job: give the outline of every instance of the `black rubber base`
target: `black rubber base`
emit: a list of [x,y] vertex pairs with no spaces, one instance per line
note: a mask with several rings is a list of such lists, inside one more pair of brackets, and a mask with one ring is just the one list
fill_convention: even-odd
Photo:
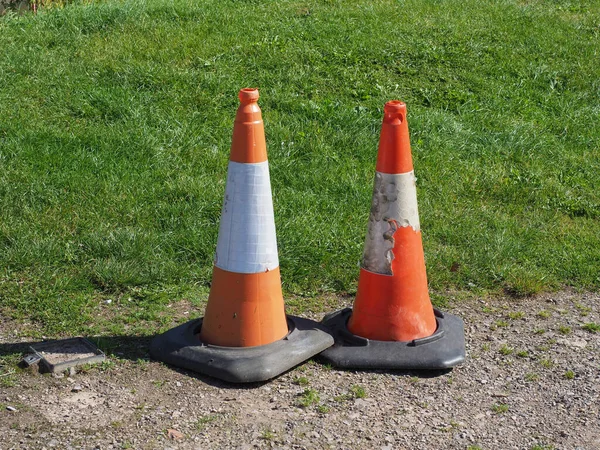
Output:
[[253,347],[226,347],[210,345],[200,341],[199,336],[203,318],[196,319],[176,327],[157,337],[151,342],[150,351],[151,357],[177,367],[183,368],[234,383],[242,383],[266,381],[290,369],[333,345],[334,339],[321,324],[310,320],[293,316],[287,316],[289,333],[282,339],[270,344]]
[[350,333],[347,327],[347,322],[352,312],[350,307],[325,316],[322,322],[333,334],[335,341],[335,345],[321,353],[320,357],[338,368],[357,369],[392,369],[415,370],[434,370],[450,368],[463,362],[465,358],[465,347],[463,321],[459,317],[449,314],[434,310],[437,323],[437,330],[432,336],[407,342],[370,340]]

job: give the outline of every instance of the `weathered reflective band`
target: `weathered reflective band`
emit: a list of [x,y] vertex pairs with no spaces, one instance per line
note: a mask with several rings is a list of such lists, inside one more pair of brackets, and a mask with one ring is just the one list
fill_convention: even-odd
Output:
[[416,179],[413,171],[400,174],[391,174],[376,172],[370,213],[362,263],[361,268],[379,274],[392,275],[392,261],[394,257],[392,250],[395,244],[393,235],[399,227],[410,227],[416,232],[420,231],[420,226],[416,190]]

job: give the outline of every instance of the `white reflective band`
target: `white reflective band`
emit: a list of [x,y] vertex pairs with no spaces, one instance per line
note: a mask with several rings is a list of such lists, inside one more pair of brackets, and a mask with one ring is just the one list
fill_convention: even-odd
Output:
[[389,174],[376,172],[371,209],[362,263],[360,267],[375,273],[392,275],[391,262],[393,258],[392,250],[394,246],[393,234],[397,228],[410,226],[416,231],[420,230],[416,191],[416,179],[413,171],[407,173],[397,174]]
[[218,242],[215,257],[215,265],[224,270],[240,273],[260,273],[279,267],[268,162],[256,163],[240,163],[229,161],[225,196],[219,230]]

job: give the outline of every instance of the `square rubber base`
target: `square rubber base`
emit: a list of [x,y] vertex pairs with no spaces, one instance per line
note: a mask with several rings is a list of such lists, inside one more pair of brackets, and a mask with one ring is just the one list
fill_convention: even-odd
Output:
[[465,347],[463,321],[459,317],[449,314],[434,310],[437,323],[437,330],[432,336],[407,342],[370,340],[353,334],[347,329],[347,322],[352,312],[350,307],[327,315],[322,322],[333,334],[336,344],[325,351],[319,356],[324,360],[339,368],[356,369],[391,369],[414,370],[434,370],[450,368],[463,362],[465,358]]
[[333,338],[321,324],[310,320],[293,316],[287,316],[289,333],[282,339],[270,344],[253,347],[226,347],[210,345],[200,341],[199,336],[203,318],[196,319],[174,328],[155,338],[150,344],[150,354],[153,358],[181,368],[204,374],[230,382],[239,383],[266,381],[292,368],[334,344]]

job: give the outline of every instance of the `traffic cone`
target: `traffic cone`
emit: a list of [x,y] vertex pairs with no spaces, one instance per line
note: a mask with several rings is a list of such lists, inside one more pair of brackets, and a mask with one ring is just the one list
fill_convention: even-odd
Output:
[[465,356],[464,335],[462,319],[436,310],[432,307],[429,296],[417,203],[416,189],[406,116],[406,105],[399,101],[389,101],[385,106],[379,146],[373,195],[356,299],[352,310],[348,308],[326,316],[322,322],[333,332],[336,344],[320,355],[337,367],[383,369],[441,369],[451,367],[463,361]]
[[233,382],[251,382],[268,380],[312,357],[333,344],[333,339],[322,325],[306,319],[285,315],[280,276],[271,191],[263,123],[258,103],[258,89],[242,89],[239,94],[240,104],[235,119],[226,187],[213,270],[213,279],[204,318],[194,320],[170,330],[154,339],[150,348],[152,357],[173,365]]

